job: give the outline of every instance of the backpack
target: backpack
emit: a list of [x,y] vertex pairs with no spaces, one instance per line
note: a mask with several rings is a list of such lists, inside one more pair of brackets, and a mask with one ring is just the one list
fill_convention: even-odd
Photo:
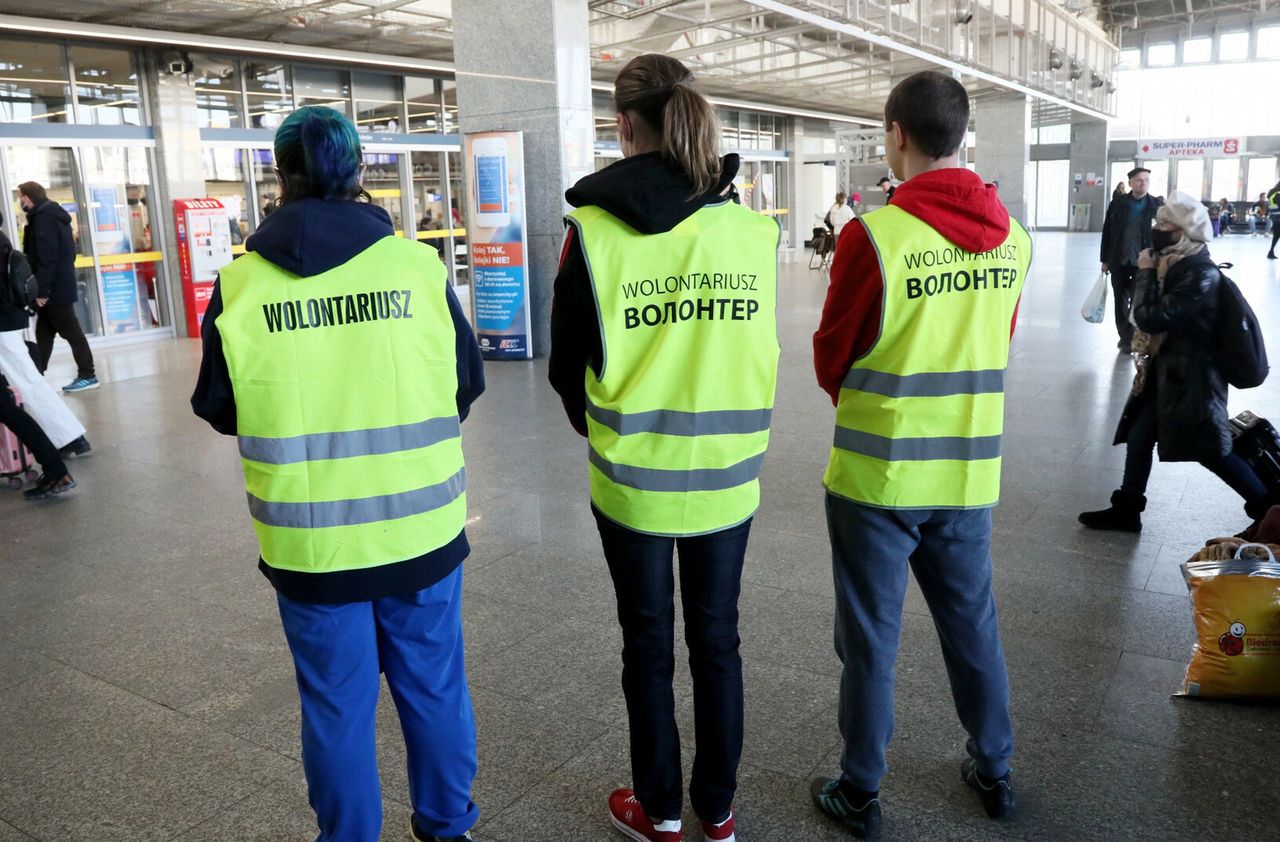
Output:
[[38,293],[38,282],[26,255],[13,247],[7,256],[7,275],[3,292],[6,301],[13,307],[24,309],[34,308]]
[[1230,385],[1240,389],[1254,388],[1262,384],[1270,372],[1261,327],[1256,315],[1239,288],[1221,269],[1231,268],[1232,264],[1226,263],[1220,266],[1219,314],[1215,342],[1212,351],[1215,366]]

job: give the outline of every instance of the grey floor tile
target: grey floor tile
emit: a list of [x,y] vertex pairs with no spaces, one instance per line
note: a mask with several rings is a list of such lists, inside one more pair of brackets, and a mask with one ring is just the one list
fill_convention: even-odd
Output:
[[6,822],[0,819],[0,842],[30,842],[33,838]]

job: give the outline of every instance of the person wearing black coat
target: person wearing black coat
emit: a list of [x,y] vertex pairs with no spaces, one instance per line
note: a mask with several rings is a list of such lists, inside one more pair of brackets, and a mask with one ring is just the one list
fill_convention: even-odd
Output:
[[1151,247],[1150,232],[1157,211],[1164,199],[1148,195],[1150,171],[1140,166],[1128,172],[1131,193],[1114,197],[1108,207],[1103,225],[1100,256],[1102,273],[1110,273],[1115,305],[1114,309],[1118,340],[1117,346],[1122,352],[1129,353],[1133,328],[1129,320],[1139,251]]
[[74,307],[78,297],[74,263],[76,251],[72,235],[69,214],[58,204],[48,198],[45,188],[37,182],[29,181],[19,185],[20,203],[29,219],[23,237],[23,250],[27,255],[38,280],[36,339],[41,358],[41,371],[46,368],[51,354],[55,334],[63,337],[71,347],[78,370],[77,378],[62,389],[68,393],[97,388],[99,383],[95,375],[94,360]]
[[1212,354],[1219,325],[1220,272],[1204,242],[1213,236],[1207,212],[1200,203],[1185,197],[1177,197],[1159,211],[1152,235],[1153,247],[1140,253],[1132,315],[1138,329],[1133,341],[1140,358],[1134,389],[1125,406],[1113,444],[1126,444],[1125,470],[1121,488],[1113,493],[1110,509],[1080,514],[1079,521],[1091,529],[1139,532],[1146,501],[1145,493],[1155,451],[1164,462],[1195,461],[1212,471],[1244,499],[1246,514],[1257,521],[1275,503],[1266,486],[1244,459],[1233,452],[1227,405],[1228,384],[1215,365]]

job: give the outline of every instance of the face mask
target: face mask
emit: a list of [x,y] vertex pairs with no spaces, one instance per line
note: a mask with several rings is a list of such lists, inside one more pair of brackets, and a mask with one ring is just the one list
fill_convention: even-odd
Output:
[[1181,231],[1168,231],[1156,228],[1152,230],[1151,238],[1153,250],[1157,252],[1163,251],[1181,240]]

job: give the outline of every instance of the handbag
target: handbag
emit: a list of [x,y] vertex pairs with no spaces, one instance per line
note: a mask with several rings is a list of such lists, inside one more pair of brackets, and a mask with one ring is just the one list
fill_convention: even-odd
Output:
[[1108,284],[1107,273],[1100,273],[1081,307],[1081,316],[1088,322],[1095,324],[1101,324],[1105,317]]

